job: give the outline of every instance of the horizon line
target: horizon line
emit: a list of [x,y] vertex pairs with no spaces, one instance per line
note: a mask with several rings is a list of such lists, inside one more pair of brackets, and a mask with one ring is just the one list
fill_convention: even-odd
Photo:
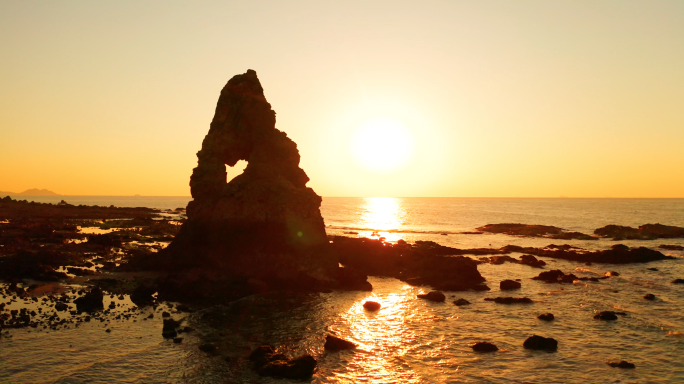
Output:
[[[684,197],[622,197],[600,196],[573,197],[569,196],[320,196],[324,198],[451,198],[474,199],[684,199]],[[9,194],[10,197],[164,197],[193,198],[189,195],[98,195],[82,195],[78,194],[72,195],[65,194],[43,195],[31,195]]]

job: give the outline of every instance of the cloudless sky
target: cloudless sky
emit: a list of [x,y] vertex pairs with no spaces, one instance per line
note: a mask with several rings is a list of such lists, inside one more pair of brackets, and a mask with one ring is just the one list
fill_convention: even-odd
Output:
[[[13,1],[0,1],[0,191],[18,192],[35,187],[73,195],[189,195],[188,182],[222,87],[233,76],[254,68],[277,115],[277,126],[297,143],[312,188],[321,196],[625,197],[684,197],[684,1],[455,1]],[[410,159],[396,169],[380,172],[363,166],[354,155],[355,133],[368,119],[389,118],[405,127],[413,144]],[[242,170],[229,169],[229,178]]]

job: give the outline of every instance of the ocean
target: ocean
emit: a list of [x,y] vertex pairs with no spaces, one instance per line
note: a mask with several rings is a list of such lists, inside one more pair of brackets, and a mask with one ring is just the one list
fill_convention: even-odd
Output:
[[[490,223],[518,223],[551,225],[589,234],[608,224],[635,226],[654,223],[684,227],[684,199],[383,198],[324,198],[321,209],[329,235],[385,237],[386,242],[428,240],[457,248],[500,247],[508,244],[541,247],[555,242],[598,251],[618,243],[653,248],[677,258],[643,264],[618,265],[581,263],[542,257],[547,263],[545,270],[556,269],[582,277],[602,276],[606,271],[618,271],[620,276],[596,282],[585,281],[560,285],[531,280],[541,270],[518,264],[480,264],[478,268],[492,290],[488,292],[448,292],[446,304],[415,299],[426,288],[412,287],[395,279],[370,277],[374,292],[335,292],[295,297],[249,297],[232,304],[227,311],[237,317],[225,319],[225,329],[217,336],[235,341],[234,359],[227,361],[196,350],[203,330],[179,344],[160,338],[161,316],[149,321],[120,321],[109,324],[113,332],[105,334],[103,324],[84,324],[80,328],[46,332],[11,330],[11,337],[0,337],[0,382],[57,382],[61,383],[122,382],[215,382],[274,383],[282,381],[257,376],[244,366],[241,358],[249,354],[249,348],[267,342],[281,347],[288,354],[310,353],[319,360],[313,383],[552,383],[575,382],[621,383],[661,383],[684,382],[684,286],[670,283],[676,278],[684,278],[684,251],[658,249],[661,244],[684,246],[684,239],[632,240],[555,240],[492,234],[463,234]],[[18,197],[44,202],[96,205],[141,206],[168,209],[186,206],[189,197],[98,197],[78,196]],[[329,331],[360,345],[357,351],[324,352],[322,339]],[[528,351],[521,344],[532,334],[555,338],[559,344],[557,352]],[[530,297],[535,303],[524,305],[500,305],[483,299],[498,296]],[[471,343],[488,340],[499,347],[498,353],[473,353]],[[615,322],[594,321],[594,312],[606,310],[626,312]],[[521,279],[522,289],[512,292],[499,292],[498,283],[505,279]],[[376,313],[365,312],[361,305],[368,299],[380,302],[383,308]],[[636,364],[636,369],[611,368],[607,363],[623,360]],[[550,311],[556,320],[544,323],[535,317]],[[473,304],[459,307],[451,303],[461,297]],[[650,292],[657,300],[648,302],[642,296]]]

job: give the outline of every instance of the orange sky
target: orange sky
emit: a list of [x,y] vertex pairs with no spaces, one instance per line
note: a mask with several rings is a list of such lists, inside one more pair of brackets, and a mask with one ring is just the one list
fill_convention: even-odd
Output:
[[[220,90],[229,78],[250,68],[256,70],[277,116],[277,126],[297,142],[311,186],[322,196],[623,197],[684,197],[684,1],[404,1],[332,2],[308,1],[191,2],[133,1],[102,2],[5,1],[0,4],[0,191],[18,192],[35,187],[73,195],[189,195],[188,181],[204,136],[207,132]],[[389,147],[402,147],[401,137],[409,138],[411,147],[400,152],[397,168],[377,170],[360,162],[359,137],[367,137],[368,121],[390,120],[403,131]]]

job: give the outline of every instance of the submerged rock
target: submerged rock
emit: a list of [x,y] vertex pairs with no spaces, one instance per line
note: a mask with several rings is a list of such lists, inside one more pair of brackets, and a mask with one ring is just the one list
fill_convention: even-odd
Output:
[[525,349],[541,350],[552,351],[556,351],[558,344],[557,340],[536,335],[534,335],[525,340],[523,345]]
[[369,311],[376,311],[380,309],[381,308],[381,304],[377,302],[371,301],[366,301],[363,305],[364,309],[368,310]]
[[551,313],[545,313],[537,316],[538,319],[546,321],[551,321],[555,319],[555,316]]
[[635,369],[635,365],[626,361],[623,360],[619,362],[608,362],[607,364],[611,366],[612,367],[614,367],[626,369]]
[[104,294],[102,290],[98,287],[94,287],[88,292],[85,295],[74,300],[78,312],[95,312],[103,310],[104,306],[103,302]]
[[544,281],[548,283],[572,283],[574,280],[578,280],[578,277],[573,274],[565,274],[560,270],[553,270],[549,271],[541,272],[538,276],[531,278],[535,280],[540,280]]
[[649,293],[649,294],[644,295],[643,298],[647,300],[652,301],[656,299],[655,295]]
[[616,320],[618,319],[617,314],[619,313],[612,311],[602,311],[594,315],[594,319],[601,320],[609,321]]
[[262,345],[254,350],[250,355],[249,359],[252,363],[252,367],[260,376],[266,376],[299,380],[306,380],[312,376],[317,366],[317,361],[311,356],[306,354],[290,360],[285,354],[277,353],[274,347],[270,345]]
[[684,284],[684,279],[679,278],[674,280],[671,282],[674,284]]
[[446,298],[444,294],[440,291],[432,291],[425,294],[418,294],[417,297],[420,298],[435,302],[444,302]]
[[[317,284],[334,284],[339,263],[327,250],[327,240],[324,222],[320,212],[321,197],[305,184],[310,180],[299,166],[300,157],[296,144],[283,132],[275,128],[276,115],[264,96],[263,90],[255,71],[249,70],[244,74],[233,76],[222,90],[210,128],[198,153],[198,164],[189,180],[193,199],[187,206],[187,220],[174,240],[162,253],[169,269],[181,270],[191,267],[199,267],[238,279],[254,278],[266,282],[269,287],[290,287],[315,289]],[[244,172],[227,183],[226,165],[235,166],[240,159],[248,162]]]
[[517,289],[521,288],[521,283],[513,280],[504,280],[500,282],[500,290],[510,290]]
[[487,342],[478,342],[473,345],[472,344],[472,349],[477,352],[491,352],[498,351],[498,347],[495,345],[491,343]]
[[471,304],[468,300],[461,298],[455,301],[454,302],[455,305],[460,306],[467,305]]
[[324,350],[335,351],[350,349],[356,349],[357,345],[351,342],[337,337],[329,334],[326,337],[326,341],[324,345]]
[[504,304],[527,304],[532,303],[534,302],[530,299],[526,297],[517,298],[513,297],[498,297],[494,298],[486,298],[483,300],[488,301],[494,301],[495,303]]

